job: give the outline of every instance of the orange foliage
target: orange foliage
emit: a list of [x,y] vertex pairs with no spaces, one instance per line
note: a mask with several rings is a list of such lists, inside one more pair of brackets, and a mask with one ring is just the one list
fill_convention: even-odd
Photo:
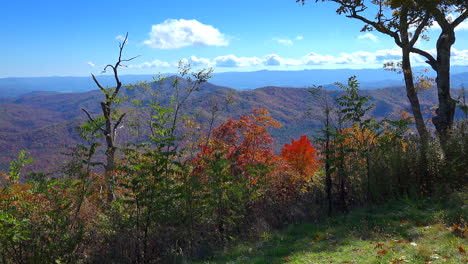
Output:
[[311,144],[310,140],[304,134],[298,141],[292,140],[291,144],[285,144],[282,151],[281,157],[286,160],[289,165],[297,173],[298,173],[302,180],[309,181],[315,172],[317,172],[319,168],[319,163],[316,150]]
[[248,181],[252,184],[256,184],[258,180],[248,173],[249,168],[259,165],[273,166],[277,157],[273,152],[272,144],[274,139],[268,133],[268,128],[279,128],[280,124],[271,117],[266,109],[254,109],[252,114],[241,116],[239,120],[229,119],[213,130],[213,137],[208,141],[208,146],[200,146],[201,150],[193,161],[197,165],[194,172],[198,174],[204,170],[203,159],[213,159],[220,155],[231,162],[231,173],[236,174],[241,174],[249,178]]
[[249,165],[254,165],[267,162],[273,154],[271,145],[273,141],[272,137],[268,134],[268,128],[272,127],[280,129],[281,125],[271,117],[266,109],[254,109],[253,114],[241,116],[239,120],[229,119],[213,131],[213,138],[212,142],[213,149],[226,151],[228,159],[234,159],[239,167],[245,167]]
[[375,144],[378,138],[370,129],[364,128],[366,129],[361,129],[358,124],[354,124],[349,128],[343,129],[342,133],[348,135],[350,135],[345,139],[344,143],[346,146],[356,150],[361,149],[366,146],[371,146],[369,145]]

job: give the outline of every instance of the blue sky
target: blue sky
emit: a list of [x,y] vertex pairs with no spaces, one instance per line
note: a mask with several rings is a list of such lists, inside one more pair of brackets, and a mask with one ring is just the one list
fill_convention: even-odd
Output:
[[[360,33],[363,23],[335,14],[336,5],[332,3],[315,3],[311,0],[305,7],[292,0],[239,0],[233,1],[211,0],[183,0],[161,1],[157,0],[113,1],[88,1],[16,0],[3,2],[0,29],[3,62],[0,66],[0,77],[49,76],[85,76],[91,73],[99,73],[104,65],[115,62],[120,38],[128,31],[129,37],[124,56],[129,57],[141,55],[122,70],[121,74],[154,74],[160,72],[175,72],[177,61],[186,60],[198,67],[214,66],[215,71],[290,70],[321,68],[372,68],[381,67],[384,60],[398,57],[399,51],[391,39],[377,32]],[[468,65],[468,21],[457,32],[457,42],[454,47],[453,64]],[[428,50],[435,49],[434,41],[418,43],[419,47]],[[429,34],[434,40],[437,36],[438,29],[429,29]]]

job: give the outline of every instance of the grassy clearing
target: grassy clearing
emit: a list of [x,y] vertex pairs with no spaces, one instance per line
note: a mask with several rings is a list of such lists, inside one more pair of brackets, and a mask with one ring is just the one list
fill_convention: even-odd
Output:
[[315,223],[309,223],[298,225],[292,225],[280,232],[264,233],[259,241],[240,244],[220,252],[211,260],[199,263],[376,263],[425,263],[429,264],[446,263],[468,263],[468,255],[462,251],[468,250],[468,231],[467,227],[468,215],[468,193],[454,195],[448,199],[438,200],[429,199],[416,201],[412,200],[398,200],[382,205],[364,209],[358,209],[347,215],[340,215]]

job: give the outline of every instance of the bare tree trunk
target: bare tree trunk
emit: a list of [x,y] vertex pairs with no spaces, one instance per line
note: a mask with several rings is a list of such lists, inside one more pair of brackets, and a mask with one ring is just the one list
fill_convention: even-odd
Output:
[[[123,42],[119,46],[119,56],[117,62],[113,65],[109,64],[105,66],[103,71],[104,73],[108,67],[112,69],[116,85],[114,89],[104,88],[93,73],[92,77],[95,83],[105,96],[105,100],[101,102],[101,107],[105,122],[103,125],[98,128],[101,131],[105,138],[107,147],[105,153],[106,157],[105,172],[107,199],[108,204],[115,199],[113,188],[114,183],[115,155],[117,149],[116,144],[117,131],[122,121],[126,114],[124,113],[119,116],[116,120],[112,117],[112,103],[115,102],[122,85],[118,75],[118,68],[123,66],[122,63],[130,61],[136,58],[135,57],[128,59],[122,59],[122,53],[128,38],[128,33],[127,33]],[[87,110],[81,108],[86,114],[89,120],[97,126],[99,125]]]

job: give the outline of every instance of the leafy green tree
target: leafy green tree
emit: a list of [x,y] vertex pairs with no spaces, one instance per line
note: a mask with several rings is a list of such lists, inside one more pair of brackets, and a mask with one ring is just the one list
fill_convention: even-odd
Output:
[[[337,14],[343,14],[350,18],[361,20],[365,25],[362,30],[367,31],[376,30],[393,38],[395,42],[402,50],[402,70],[405,77],[406,89],[419,134],[424,144],[428,135],[421,112],[418,96],[415,89],[409,53],[418,54],[426,58],[427,62],[437,74],[436,79],[439,103],[436,115],[432,120],[441,139],[443,146],[449,130],[453,124],[456,102],[450,95],[450,66],[451,48],[455,42],[455,30],[468,16],[468,2],[463,0],[357,0],[315,0],[317,1],[329,1],[339,4]],[[422,33],[435,22],[439,24],[441,31],[436,43],[437,59],[428,52],[414,46],[419,38],[428,38]],[[307,0],[295,0],[304,4]]]
[[314,138],[322,145],[322,150],[321,150],[324,162],[325,176],[325,186],[327,195],[328,207],[328,216],[331,216],[332,212],[333,203],[332,184],[332,164],[331,160],[333,155],[332,146],[332,138],[334,134],[335,130],[333,126],[333,114],[336,110],[331,97],[324,90],[322,86],[315,86],[310,89],[309,92],[313,97],[313,98],[317,99],[322,113],[322,124],[324,128],[318,132],[321,134]]
[[[442,28],[436,44],[437,55],[435,59],[430,53],[417,50],[412,51],[426,58],[428,63],[437,74],[436,78],[439,106],[436,111],[436,115],[432,120],[441,139],[443,147],[448,137],[448,133],[452,127],[454,119],[456,106],[456,101],[451,97],[450,74],[450,67],[451,49],[456,40],[455,30],[464,20],[468,18],[468,2],[463,0],[415,0],[413,6],[417,6],[422,9],[425,13],[430,15],[433,20]],[[393,0],[393,7],[401,7],[409,5],[409,1]]]
[[[339,14],[345,15],[350,18],[361,20],[365,25],[361,31],[369,31],[376,30],[391,37],[402,50],[402,61],[401,66],[405,81],[407,96],[410,102],[412,112],[415,119],[417,129],[422,141],[427,141],[429,135],[423,117],[415,85],[413,73],[411,65],[410,56],[410,52],[424,52],[415,47],[416,42],[421,38],[427,38],[423,34],[427,27],[431,22],[431,18],[430,14],[424,12],[424,11],[409,5],[403,5],[393,10],[391,8],[391,1],[385,0],[375,0],[371,1],[357,0],[320,0],[334,2],[339,4],[339,8],[335,11]],[[296,2],[301,2],[304,4],[307,0],[296,0]],[[370,14],[368,10],[373,10]],[[411,29],[416,29],[412,33]]]
[[9,177],[10,182],[14,183],[18,183],[19,182],[22,168],[28,164],[33,162],[33,158],[29,157],[30,153],[24,150],[21,150],[18,155],[17,159],[13,160],[10,164],[10,170]]
[[[113,204],[113,214],[117,216],[114,225],[118,226],[118,232],[125,232],[132,229],[131,242],[135,249],[135,255],[129,257],[138,263],[145,263],[162,255],[169,255],[164,250],[180,248],[176,243],[190,243],[194,239],[195,219],[197,213],[196,192],[199,188],[196,180],[190,176],[188,165],[184,159],[184,148],[179,145],[182,134],[182,121],[185,117],[180,113],[188,99],[193,93],[201,90],[203,85],[211,76],[212,69],[203,69],[193,72],[190,65],[180,63],[179,68],[179,76],[161,77],[150,83],[140,83],[126,88],[144,94],[143,99],[134,98],[131,102],[147,113],[144,115],[149,118],[142,122],[132,124],[133,128],[138,130],[140,125],[149,128],[140,130],[147,133],[142,142],[130,143],[123,149],[124,159],[118,167],[123,176],[117,181],[121,196]],[[164,93],[163,89],[169,89],[173,95],[167,103],[161,102],[160,95]],[[164,227],[171,230],[167,235],[171,241],[158,241],[158,234],[165,232]],[[163,248],[155,247],[158,242],[165,243]],[[186,226],[176,230],[168,228],[174,226]],[[183,249],[191,247],[184,245]]]

